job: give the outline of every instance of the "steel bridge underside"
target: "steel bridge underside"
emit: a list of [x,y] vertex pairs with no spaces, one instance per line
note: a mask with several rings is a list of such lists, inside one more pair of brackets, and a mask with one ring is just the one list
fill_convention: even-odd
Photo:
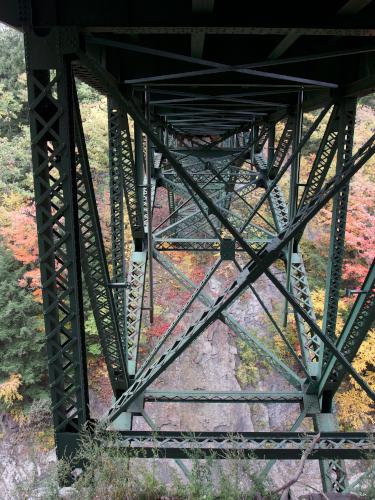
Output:
[[[370,266],[342,330],[337,323],[349,196],[349,182],[375,153],[375,136],[353,150],[357,98],[375,90],[375,4],[368,0],[315,1],[310,12],[285,3],[206,0],[149,2],[140,0],[118,2],[84,1],[2,0],[0,7],[0,20],[24,33],[33,167],[49,377],[58,457],[76,452],[80,431],[91,421],[86,358],[83,287],[88,293],[113,393],[113,403],[101,424],[118,431],[123,448],[147,452],[155,445],[160,456],[181,460],[193,449],[222,458],[225,452],[241,450],[246,455],[271,460],[264,470],[269,471],[275,459],[298,459],[312,438],[298,430],[306,417],[311,417],[319,439],[310,457],[319,461],[324,491],[350,491],[344,459],[360,459],[373,450],[373,439],[365,432],[340,433],[333,401],[342,383],[351,376],[373,401],[375,392],[351,365],[373,322],[375,312],[374,263]],[[288,392],[156,391],[151,385],[214,321],[221,321],[294,389]],[[216,433],[202,430],[189,437],[186,430],[160,433],[145,409],[150,403],[299,404],[301,414],[288,432]],[[107,96],[111,225],[111,256],[105,249],[76,88],[75,77]],[[307,224],[331,201],[333,206],[323,321],[321,327],[314,310],[300,243]],[[155,260],[191,297],[145,360],[138,359],[143,311],[154,319],[153,265]],[[293,359],[290,364],[239,323],[227,309],[244,293],[253,293]],[[194,282],[168,257],[170,252],[211,252],[220,256],[199,285]],[[285,301],[285,321],[275,318],[262,299],[262,291],[256,280],[266,276]],[[238,275],[216,298],[204,289],[220,266],[232,263]],[[307,179],[301,179],[300,154],[318,128],[322,131]],[[195,301],[205,310],[186,330],[176,336],[175,329]],[[154,221],[154,203],[161,192],[168,207],[166,219]],[[295,350],[284,329],[293,316],[300,346]],[[151,431],[133,431],[133,416],[143,416]],[[124,232],[126,220],[131,228],[131,255],[127,262]],[[280,280],[272,265],[283,264],[285,279]],[[307,128],[303,114],[313,111],[314,121]]]

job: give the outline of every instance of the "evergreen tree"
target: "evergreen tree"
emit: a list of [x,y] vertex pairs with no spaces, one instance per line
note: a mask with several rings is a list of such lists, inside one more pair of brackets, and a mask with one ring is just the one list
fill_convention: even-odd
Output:
[[10,251],[0,245],[0,383],[16,372],[22,376],[21,392],[25,399],[40,397],[45,390],[42,382],[45,376],[46,362],[44,351],[45,342],[42,323],[40,305],[34,301],[31,293],[19,286],[18,282],[24,271],[22,267],[13,257]]
[[0,136],[12,137],[21,131],[23,126],[27,125],[28,121],[28,115],[26,101],[26,81],[23,42],[22,34],[5,27],[0,27],[0,44],[1,48],[0,55],[0,97]]

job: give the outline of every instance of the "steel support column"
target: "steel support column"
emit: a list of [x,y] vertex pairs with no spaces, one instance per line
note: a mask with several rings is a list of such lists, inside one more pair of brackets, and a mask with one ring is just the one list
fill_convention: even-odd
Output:
[[75,128],[75,133],[77,148],[76,167],[80,237],[82,260],[82,267],[102,349],[113,391],[116,396],[127,388],[129,384],[126,356],[126,338],[120,328],[119,319],[123,319],[120,312],[116,307],[109,283],[109,275],[96,201],[86,148],[79,107],[78,98],[73,85],[73,93]]
[[[338,310],[339,294],[341,281],[343,260],[347,210],[349,193],[349,185],[347,184],[334,198],[333,203],[330,245],[327,274],[324,315],[323,318],[323,330],[328,338],[335,340],[336,336],[336,325]],[[339,109],[338,146],[336,172],[341,173],[348,167],[350,159],[352,155],[353,141],[355,123],[356,99],[351,98],[341,100]]]
[[124,184],[121,151],[121,137],[119,131],[119,114],[115,105],[110,98],[108,104],[109,166],[110,190],[111,224],[112,266],[112,282],[116,284],[123,284],[113,289],[114,300],[117,312],[118,322],[126,357],[128,348],[127,343],[126,314],[126,300],[125,283],[126,279],[125,258],[124,195],[123,186]]
[[73,455],[78,443],[78,433],[90,418],[85,345],[79,237],[73,106],[73,79],[70,54],[77,49],[78,40],[74,31],[54,29],[44,36],[36,35],[30,30],[26,30],[25,37],[28,95],[30,115],[31,142],[40,266],[48,362],[48,370],[52,404],[51,406],[57,446],[57,456]]

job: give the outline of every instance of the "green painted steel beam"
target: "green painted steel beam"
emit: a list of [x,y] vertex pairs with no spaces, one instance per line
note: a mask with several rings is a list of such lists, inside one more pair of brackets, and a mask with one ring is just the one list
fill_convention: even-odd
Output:
[[[51,394],[51,410],[56,439],[58,459],[64,457],[65,447],[57,438],[58,433],[70,430],[77,437],[84,424],[90,419],[86,359],[82,286],[81,279],[78,211],[72,92],[73,80],[71,62],[69,55],[78,45],[78,39],[73,35],[66,40],[60,31],[54,28],[42,40],[30,30],[25,32],[25,50],[32,159],[42,294],[49,382]],[[73,442],[71,451],[76,450],[76,442]]]
[[188,391],[175,391],[149,390],[144,393],[144,401],[150,403],[154,402],[173,403],[248,403],[258,404],[295,403],[303,403],[303,392],[262,392],[240,391],[204,391],[200,390]]
[[295,130],[295,115],[290,114],[287,118],[286,122],[284,126],[283,131],[274,153],[272,162],[268,170],[268,174],[271,179],[275,178],[281,167],[285,159],[292,144],[293,139]]
[[127,114],[122,112],[121,108],[115,98],[112,97],[110,115],[111,124],[110,133],[115,137],[111,145],[116,148],[114,152],[117,164],[123,184],[123,188],[132,235],[134,240],[143,240],[145,236],[144,225],[143,202],[143,190],[139,185],[144,175],[140,176],[136,166],[139,170],[139,164],[135,162]]
[[[347,478],[345,462],[335,457],[328,460],[320,460],[319,462],[323,491],[327,493],[330,492],[343,492],[347,485]],[[314,430],[317,432],[339,432],[339,427],[336,414],[331,413],[323,413],[313,416]]]
[[125,390],[129,385],[128,370],[126,360],[126,352],[123,342],[123,334],[120,330],[118,311],[115,304],[112,293],[109,287],[109,274],[94,190],[89,163],[79,107],[78,98],[74,86],[73,93],[75,129],[76,140],[78,152],[76,166],[78,212],[82,261],[82,267],[102,349],[113,391],[116,395],[118,390]]
[[339,120],[338,107],[336,104],[331,111],[330,117],[320,142],[319,147],[309,174],[304,191],[301,196],[299,204],[299,209],[307,205],[312,198],[321,190],[337,150],[337,146],[339,126]]
[[[128,432],[121,432],[116,446],[122,446],[129,454],[133,451],[138,454],[142,449],[142,456],[151,458],[157,456],[165,458],[191,458],[192,453],[199,451],[201,457],[209,456],[218,459],[226,459],[232,452],[237,452],[245,458],[250,457],[261,459],[293,460],[300,459],[305,450],[317,434],[310,432],[303,433],[293,432],[247,432],[231,434],[216,432],[177,432],[161,431],[157,432],[149,431],[132,431]],[[371,433],[322,432],[309,456],[310,460],[338,458],[345,459],[360,459],[374,451],[374,443]]]
[[[119,116],[115,105],[110,98],[107,105],[108,113],[108,145],[109,167],[110,189],[111,229],[111,245],[112,283],[124,283],[126,280],[125,257],[124,218],[124,207],[123,172],[121,152],[121,137],[119,125]],[[126,321],[126,291],[124,287],[113,289],[113,295],[118,319],[118,323],[126,359],[128,356],[127,352],[128,348]]]
[[136,251],[133,249],[130,259],[127,282],[127,286],[128,292],[126,298],[126,309],[128,349],[128,364],[129,374],[133,377],[136,371],[139,341],[142,318],[145,283],[146,268],[147,262],[147,251]]
[[[219,251],[221,245],[220,240],[211,238],[202,239],[174,238],[170,238],[166,239],[162,238],[153,238],[155,250],[166,252],[171,251],[210,251],[215,252]],[[255,239],[246,239],[247,243],[256,250],[261,248],[270,241],[270,238],[264,239]],[[236,251],[243,252],[244,250],[240,247],[236,246]]]
[[[348,207],[349,191],[349,183],[340,192],[335,195],[333,202],[330,243],[327,273],[325,301],[323,320],[323,330],[328,338],[334,341],[336,337],[336,326],[338,311],[338,306],[344,254],[344,250],[346,223],[346,216]],[[356,107],[356,99],[348,98],[341,101],[339,109],[338,141],[336,170],[338,174],[344,171],[348,168],[352,154],[354,134]],[[327,361],[327,357],[328,353],[324,349],[323,364],[323,368]]]

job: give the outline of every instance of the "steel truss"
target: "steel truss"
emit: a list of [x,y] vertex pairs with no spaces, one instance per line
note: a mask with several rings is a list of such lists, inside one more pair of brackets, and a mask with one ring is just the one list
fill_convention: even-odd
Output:
[[[301,98],[292,110],[278,104],[278,114],[257,112],[228,127],[236,114],[217,113],[210,129],[203,126],[212,111],[201,103],[184,115],[185,100],[210,100],[248,106],[254,102],[240,95],[172,95],[170,99],[181,113],[179,120],[157,113],[154,108],[166,101],[147,87],[144,99],[135,82],[133,93],[124,90],[98,60],[82,50],[76,29],[53,28],[44,39],[27,29],[25,37],[35,197],[52,411],[59,457],[76,452],[80,430],[90,421],[86,361],[81,273],[82,269],[115,399],[102,424],[121,426],[121,416],[129,417],[121,430],[120,445],[134,451],[142,449],[146,455],[182,459],[195,451],[222,459],[229,450],[264,459],[299,459],[313,433],[297,434],[297,428],[305,416],[312,417],[320,437],[309,459],[319,459],[324,490],[344,491],[348,489],[343,459],[358,459],[375,448],[370,436],[365,433],[339,433],[332,402],[345,377],[350,374],[372,400],[375,394],[351,364],[371,325],[375,316],[374,263],[370,270],[342,331],[337,331],[337,313],[343,257],[350,180],[375,152],[375,135],[353,154],[355,99],[336,97],[328,102],[308,131],[301,135],[303,110]],[[214,321],[220,320],[294,388],[294,392],[158,391],[149,387]],[[157,427],[144,412],[147,404],[192,403],[300,404],[302,414],[291,432],[243,433],[232,435],[202,431],[188,438],[185,432],[154,432]],[[111,202],[111,274],[110,278],[75,86],[74,73],[108,96],[110,198]],[[152,309],[153,258],[192,295],[148,357],[140,363],[138,356],[143,309]],[[318,326],[311,298],[308,278],[299,244],[306,226],[329,201],[333,200],[332,228],[323,327]],[[286,362],[254,333],[244,328],[227,308],[246,291],[253,294],[290,353],[292,362]],[[287,303],[286,321],[290,312],[295,316],[301,355],[288,339],[284,324],[266,307],[256,280],[263,276],[272,282]],[[169,259],[168,251],[203,251],[219,253],[218,259],[198,286]],[[316,129],[329,116],[307,181],[299,182],[299,155]],[[229,260],[237,270],[237,277],[216,299],[203,289],[221,265]],[[177,336],[174,330],[196,300],[204,306],[204,312]],[[168,205],[168,217],[152,226],[154,201],[161,192]],[[132,431],[133,415],[143,415],[153,432]],[[127,267],[124,234],[126,212],[133,240]],[[281,261],[285,266],[286,285],[276,276],[273,264]],[[212,71],[229,71],[230,67],[205,61]],[[275,123],[285,121],[279,141],[275,141]],[[257,70],[236,68],[237,72],[256,76]],[[286,178],[289,185],[288,197],[281,188]],[[274,106],[271,101],[259,101],[258,106]],[[329,168],[337,154],[336,173]],[[161,51],[160,57],[173,57]]]

